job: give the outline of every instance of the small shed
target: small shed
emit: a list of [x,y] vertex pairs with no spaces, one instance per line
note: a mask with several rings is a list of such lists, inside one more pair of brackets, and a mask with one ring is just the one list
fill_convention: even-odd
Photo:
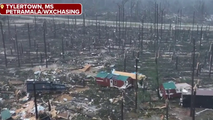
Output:
[[176,91],[176,87],[174,82],[172,81],[168,81],[170,82],[166,82],[161,85],[160,86],[159,91],[159,95],[165,99],[169,98],[169,99],[177,97]]

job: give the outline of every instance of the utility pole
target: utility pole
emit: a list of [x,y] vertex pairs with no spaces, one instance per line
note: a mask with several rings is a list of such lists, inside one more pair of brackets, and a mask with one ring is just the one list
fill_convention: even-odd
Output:
[[[190,115],[192,118],[192,120],[195,120],[194,110],[195,112],[194,103],[194,96],[193,98],[194,92],[194,72],[195,58],[195,40],[193,36],[193,31],[192,32],[192,35],[193,39],[192,37],[193,41],[191,42],[193,42],[193,46],[192,59],[192,74],[191,89],[191,106]],[[194,24],[195,20],[194,21],[195,17],[195,11],[193,14],[193,26],[192,31],[194,28]]]
[[[157,52],[155,56],[155,63],[156,63],[156,81],[157,81],[157,93],[159,93],[159,89],[158,88],[159,87],[159,76],[158,76],[158,56],[157,56]],[[160,96],[158,96],[159,98]],[[160,95],[158,94],[158,95]]]
[[166,102],[166,120],[169,120],[169,99],[167,97]]
[[33,83],[34,95],[34,100],[35,110],[36,120],[38,119],[38,115],[37,104],[37,100],[36,91],[35,78]]
[[136,76],[135,83],[135,112],[137,112],[137,104],[138,100],[137,102],[137,97],[138,83],[138,72],[137,74],[138,70],[138,66],[139,56],[139,52],[137,52],[137,56],[135,60],[136,64],[136,71],[135,76],[136,74],[135,78]]
[[192,120],[195,120],[195,114],[194,101],[195,101],[194,98],[195,100],[194,95],[194,72],[195,58],[195,40],[193,37],[193,46],[192,61],[192,79],[191,88],[192,86],[191,91],[191,114]]
[[121,120],[124,120],[123,115],[123,105],[124,93],[125,92],[121,91],[122,95],[121,104]]

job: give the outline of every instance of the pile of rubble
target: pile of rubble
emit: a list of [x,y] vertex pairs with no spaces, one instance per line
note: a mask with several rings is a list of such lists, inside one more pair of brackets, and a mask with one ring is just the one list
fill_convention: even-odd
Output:
[[[36,85],[37,81],[44,81],[51,82],[55,84],[65,84],[68,89],[58,94],[46,93],[41,93],[36,95],[36,99],[38,116],[40,119],[55,118],[71,119],[79,115],[85,115],[92,118],[96,116],[97,112],[100,108],[93,104],[93,100],[86,97],[79,96],[79,94],[90,89],[86,84],[82,84],[84,80],[85,82],[93,80],[93,77],[83,74],[92,66],[88,65],[84,67],[84,68],[70,72],[69,70],[65,69],[58,69],[42,70],[42,68],[38,71],[34,72],[34,79],[27,79],[26,81],[14,80],[10,80],[7,82],[1,82],[0,103],[3,107],[1,117],[4,118],[11,118],[19,120],[19,119],[28,120],[35,120],[35,107],[34,96],[33,92],[28,92],[27,85],[28,81],[34,81]],[[37,86],[34,88],[37,89]]]

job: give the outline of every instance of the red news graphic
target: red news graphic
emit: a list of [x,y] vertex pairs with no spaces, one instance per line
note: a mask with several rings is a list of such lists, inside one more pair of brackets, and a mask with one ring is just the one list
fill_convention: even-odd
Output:
[[5,3],[0,5],[0,14],[5,15],[81,15],[82,13],[82,4],[7,4]]

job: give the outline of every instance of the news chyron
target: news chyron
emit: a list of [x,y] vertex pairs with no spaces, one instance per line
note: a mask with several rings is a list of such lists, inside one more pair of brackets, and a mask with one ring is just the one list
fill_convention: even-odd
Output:
[[3,15],[81,15],[83,11],[82,10],[82,4],[78,3],[72,4],[52,4],[46,3],[42,4],[26,3],[22,4],[24,3],[4,3],[0,4],[0,14]]

